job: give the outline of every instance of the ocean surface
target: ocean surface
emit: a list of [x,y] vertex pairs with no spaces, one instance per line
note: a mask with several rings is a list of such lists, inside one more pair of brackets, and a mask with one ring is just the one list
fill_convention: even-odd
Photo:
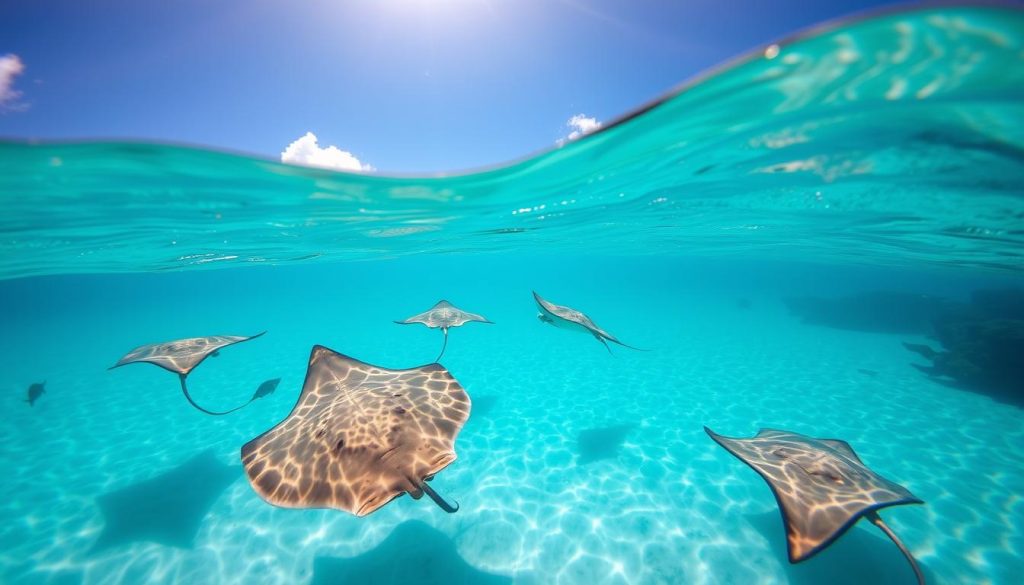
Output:
[[[594,134],[511,164],[477,172],[412,178],[343,174],[184,146],[110,142],[52,143],[0,142],[0,466],[0,583],[146,583],[902,584],[915,582],[908,563],[882,532],[863,520],[811,560],[790,565],[779,507],[764,480],[705,435],[704,427],[735,438],[774,428],[847,441],[866,465],[926,502],[880,512],[918,560],[930,584],[1019,583],[1024,563],[1024,12],[1010,8],[950,6],[833,23],[753,52]],[[461,509],[448,515],[426,498],[401,497],[362,519],[340,511],[275,508],[256,495],[241,466],[240,447],[287,416],[300,395],[312,346],[319,344],[384,368],[409,368],[429,363],[441,348],[440,331],[393,322],[428,309],[441,298],[495,322],[452,328],[442,362],[472,398],[472,411],[454,446],[458,458],[429,484]],[[277,391],[228,416],[209,417],[188,406],[174,374],[145,363],[107,370],[136,345],[207,335],[254,335],[265,336],[221,350],[187,377],[194,399],[210,409],[227,409],[248,399],[264,380],[281,378]],[[531,292],[584,312],[634,350],[540,322]],[[29,406],[29,385],[45,381],[45,393]]]

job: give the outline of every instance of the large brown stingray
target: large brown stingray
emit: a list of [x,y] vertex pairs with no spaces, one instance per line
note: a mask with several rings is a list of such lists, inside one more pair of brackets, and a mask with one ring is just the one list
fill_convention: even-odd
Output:
[[426,482],[456,459],[453,442],[471,412],[470,398],[456,379],[442,365],[435,363],[411,369],[391,370],[361,362],[318,345],[313,347],[302,392],[293,410],[282,422],[242,447],[241,458],[251,484],[257,493],[271,504],[291,508],[335,508],[363,517],[406,492],[417,500],[425,493],[447,513],[459,509],[445,502]]
[[888,506],[924,503],[905,488],[879,475],[865,466],[849,444],[842,440],[813,438],[787,431],[763,429],[752,439],[729,438],[717,434],[705,427],[707,434],[720,445],[756,471],[769,485],[780,508],[787,534],[789,560],[793,563],[804,561],[826,548],[864,516],[889,536],[910,562],[919,583],[924,583],[924,578],[914,558],[902,542],[878,515],[877,511]]
[[440,354],[435,358],[435,362],[439,361],[445,351],[448,339],[448,328],[461,326],[469,322],[494,323],[481,315],[467,312],[460,309],[445,300],[441,300],[429,310],[395,323],[402,324],[422,323],[429,328],[441,328],[444,335],[444,340]]
[[541,321],[560,328],[586,332],[592,335],[606,347],[610,354],[611,350],[607,344],[606,340],[634,350],[645,351],[622,342],[612,335],[598,326],[587,315],[573,308],[552,303],[544,299],[537,293],[532,293],[540,311],[538,317]]
[[186,398],[193,407],[207,414],[218,416],[227,414],[239,410],[261,396],[255,395],[244,404],[223,412],[211,411],[200,406],[193,400],[188,391],[186,381],[188,374],[210,355],[217,355],[217,351],[224,347],[253,339],[262,336],[265,332],[250,336],[212,336],[193,338],[143,345],[132,350],[118,361],[111,369],[137,362],[148,362],[178,374],[182,390]]

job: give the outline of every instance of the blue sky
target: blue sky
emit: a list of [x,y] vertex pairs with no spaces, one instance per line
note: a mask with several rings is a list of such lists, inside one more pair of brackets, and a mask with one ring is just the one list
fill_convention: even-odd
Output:
[[812,24],[880,4],[872,1],[606,0],[176,0],[172,2],[108,0],[94,2],[37,0],[0,2],[0,58],[15,54],[17,61],[0,61],[0,138],[124,138],[186,142],[276,157],[291,143],[308,132],[316,133],[320,146],[334,145],[381,171],[426,172],[462,169],[500,163],[552,145],[572,131],[565,123],[577,113],[605,122],[659,95],[690,76],[746,50]]

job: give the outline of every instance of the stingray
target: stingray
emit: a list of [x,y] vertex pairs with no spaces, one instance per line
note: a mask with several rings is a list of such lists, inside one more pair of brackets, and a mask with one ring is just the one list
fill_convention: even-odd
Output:
[[441,328],[444,335],[444,341],[440,353],[434,361],[438,362],[445,352],[448,339],[448,328],[461,326],[469,322],[479,322],[491,324],[494,323],[481,315],[463,311],[445,300],[441,300],[429,310],[400,321],[394,321],[398,324],[407,324],[420,323],[425,325],[429,328]]
[[589,333],[602,343],[611,354],[611,350],[607,343],[609,341],[628,348],[640,351],[647,351],[629,345],[622,342],[612,335],[599,327],[584,313],[569,307],[554,304],[544,299],[537,293],[532,293],[540,311],[538,317],[541,321],[560,328]]
[[265,332],[250,336],[211,336],[185,339],[161,343],[149,344],[135,348],[119,360],[111,369],[137,362],[148,362],[178,374],[182,390],[186,398],[192,406],[204,413],[217,416],[229,414],[246,406],[261,396],[258,391],[250,400],[234,408],[221,412],[211,411],[200,406],[190,396],[186,383],[187,376],[206,358],[217,353],[221,348],[262,336]]
[[799,563],[822,551],[864,517],[881,529],[896,545],[910,563],[919,583],[924,584],[924,577],[916,561],[903,543],[878,515],[878,510],[890,506],[924,503],[905,488],[879,475],[864,465],[848,443],[833,439],[818,439],[786,431],[763,429],[752,439],[729,438],[717,434],[705,427],[705,431],[716,442],[756,471],[769,485],[779,505],[786,530],[789,559],[791,563]]
[[241,447],[241,459],[250,482],[256,492],[269,503],[286,508],[334,508],[364,517],[405,493],[418,500],[425,493],[446,512],[457,512],[458,506],[449,504],[426,483],[455,460],[454,440],[471,413],[471,400],[457,380],[442,365],[435,363],[411,369],[392,370],[364,363],[319,345],[312,349],[303,389],[294,408],[282,422]]

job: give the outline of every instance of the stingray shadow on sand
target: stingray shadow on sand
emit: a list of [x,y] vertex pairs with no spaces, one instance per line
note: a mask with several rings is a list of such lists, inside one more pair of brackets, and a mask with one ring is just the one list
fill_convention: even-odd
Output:
[[[826,549],[810,559],[797,564],[788,564],[786,534],[779,512],[773,511],[768,513],[747,515],[745,519],[768,540],[773,556],[779,558],[790,585],[818,585],[826,583],[833,585],[904,585],[915,582],[913,573],[902,554],[883,536],[877,536],[868,530],[855,526]],[[922,563],[921,567],[928,583],[937,582],[930,571]]]
[[458,553],[454,543],[449,537],[420,521],[407,521],[397,526],[387,538],[377,547],[358,556],[347,558],[317,557],[314,561],[311,585],[336,585],[354,583],[362,583],[378,585],[446,585],[467,584],[504,585],[513,583],[511,578],[483,572],[468,564]]
[[212,450],[206,450],[168,472],[100,496],[97,503],[105,519],[104,529],[89,552],[95,553],[124,544],[138,542],[153,542],[161,545],[180,548],[191,548],[204,518],[225,489],[242,475],[241,467],[225,465],[218,460]]
[[583,430],[578,434],[577,445],[579,458],[578,463],[582,465],[605,459],[617,457],[620,449],[628,434],[635,428],[635,424],[621,424],[607,427]]

